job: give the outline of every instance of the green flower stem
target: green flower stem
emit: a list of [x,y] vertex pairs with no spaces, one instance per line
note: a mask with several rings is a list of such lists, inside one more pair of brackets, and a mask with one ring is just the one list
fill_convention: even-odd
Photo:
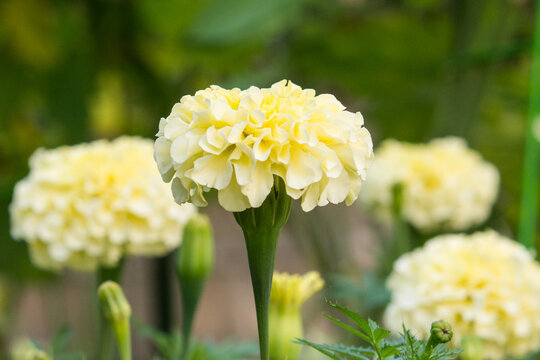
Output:
[[303,338],[302,316],[300,307],[292,306],[280,306],[272,304],[270,307],[270,335],[269,339],[270,343],[270,360],[295,360],[299,358],[301,350],[301,345],[292,342],[294,340]]
[[246,244],[256,308],[261,360],[269,360],[269,303],[274,266],[275,255],[280,231],[287,221],[290,213],[291,199],[286,193],[283,181],[276,177],[274,188],[259,208],[249,208],[241,212],[234,213],[235,219],[242,228]]
[[214,246],[212,229],[211,224],[207,216],[200,214],[196,214],[189,220],[184,229],[182,245],[177,253],[176,269],[181,291],[183,312],[182,333],[183,338],[182,349],[182,359],[186,359],[188,353],[192,326],[200,297],[205,284],[212,271],[214,262]]
[[131,360],[131,341],[130,328],[130,324],[129,320],[125,320],[114,324],[112,328],[113,328],[119,351],[121,360]]
[[186,360],[189,348],[192,330],[192,326],[198,303],[203,288],[205,284],[198,279],[183,278],[180,284],[182,295],[182,309],[183,313],[182,326],[182,359]]
[[519,241],[525,246],[529,248],[534,248],[535,244],[538,208],[538,193],[540,150],[540,144],[534,133],[535,123],[540,121],[540,14],[540,4],[537,4],[536,23],[535,29],[531,79],[531,84],[528,122],[527,122],[522,188],[520,216]]
[[[99,312],[99,332],[98,336],[99,340],[99,360],[113,360],[113,353],[112,330],[102,312],[98,310]],[[108,268],[106,267],[102,267],[97,270],[96,277],[96,283],[95,285],[96,291],[102,283],[109,280],[118,282],[121,276],[124,260],[122,259],[117,266]],[[93,294],[97,294],[95,290]]]

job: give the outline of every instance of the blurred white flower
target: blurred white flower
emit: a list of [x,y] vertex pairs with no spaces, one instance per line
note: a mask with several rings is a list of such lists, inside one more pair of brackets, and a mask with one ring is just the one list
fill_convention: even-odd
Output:
[[521,357],[540,348],[540,265],[535,262],[533,255],[520,244],[491,230],[470,235],[455,234],[438,236],[427,242],[425,246],[401,257],[395,262],[393,271],[386,283],[393,297],[384,315],[385,322],[392,330],[400,331],[402,323],[424,336],[428,336],[426,330],[431,322],[437,319],[444,319],[450,323],[454,330],[453,344],[459,345],[463,337],[476,336],[482,340],[486,359],[505,359],[509,356]]
[[81,270],[92,270],[99,266],[114,266],[123,255],[162,255],[179,245],[184,224],[196,210],[192,205],[179,206],[174,202],[169,189],[161,180],[152,157],[152,141],[135,137],[122,137],[112,141],[101,140],[74,146],[65,146],[50,150],[38,149],[30,158],[30,174],[16,185],[13,200],[10,207],[12,237],[28,241],[33,261],[37,266],[50,269],[59,269],[65,266]]
[[332,203],[336,204],[345,201],[348,205],[355,201],[372,156],[372,142],[369,132],[363,126],[362,114],[349,112],[332,94],[316,95],[314,90],[302,88],[284,80],[266,88],[261,89],[253,87],[243,91],[237,88],[228,90],[215,86],[199,91],[193,96],[185,96],[174,106],[170,115],[161,119],[155,147],[155,158],[163,178],[167,182],[172,180],[172,189],[178,203],[191,202],[199,207],[207,204],[203,193],[212,189],[218,190],[218,202],[228,211],[240,211],[261,206],[274,185],[274,176],[284,179],[287,194],[295,199],[302,197],[302,207],[305,211]]
[[376,152],[376,158],[368,172],[368,177],[360,194],[361,201],[376,212],[383,218],[392,218],[393,187],[400,184],[403,190],[401,209],[403,217],[418,229],[425,232],[441,230],[463,230],[482,223],[488,218],[497,196],[499,184],[499,174],[496,168],[482,159],[479,153],[468,148],[464,140],[453,137],[432,140],[426,144],[412,144],[389,140],[385,141]]

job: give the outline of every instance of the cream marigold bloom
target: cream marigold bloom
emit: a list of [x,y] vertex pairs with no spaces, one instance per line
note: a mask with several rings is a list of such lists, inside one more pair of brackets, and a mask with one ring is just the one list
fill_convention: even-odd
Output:
[[403,188],[401,211],[404,218],[419,230],[427,232],[438,230],[463,230],[482,223],[488,218],[497,196],[499,184],[499,174],[496,168],[482,159],[479,153],[468,148],[464,140],[456,137],[450,137],[433,140],[426,144],[412,144],[389,140],[385,141],[376,152],[376,158],[369,170],[368,177],[360,194],[360,198],[363,203],[372,208],[384,218],[391,217],[393,201],[393,187],[399,184]]
[[324,282],[319,273],[315,271],[311,271],[303,275],[274,272],[272,283],[272,287],[270,300],[271,304],[281,307],[287,307],[300,308],[301,305],[317,292],[323,288]]
[[459,345],[463,337],[476,336],[482,340],[486,359],[506,359],[508,355],[518,357],[540,348],[540,265],[534,261],[534,256],[519,244],[491,230],[470,235],[459,234],[438,236],[427,242],[425,246],[401,257],[395,262],[393,271],[386,283],[393,296],[385,314],[385,322],[392,330],[400,331],[402,323],[426,336],[425,331],[432,320],[443,318],[453,325],[454,335],[453,344]]
[[198,206],[207,205],[203,192],[214,189],[218,191],[218,201],[226,210],[237,212],[261,206],[274,185],[274,175],[284,179],[287,194],[295,199],[302,198],[302,207],[305,211],[332,203],[336,204],[345,201],[348,205],[355,201],[372,155],[372,141],[361,114],[349,112],[332,94],[316,95],[314,90],[302,88],[284,80],[264,89],[254,87],[244,90],[236,89],[228,90],[215,86],[199,91],[193,96],[184,96],[173,108],[169,117],[161,119],[155,147],[155,158],[163,178],[167,182],[172,180],[173,195],[178,203],[191,202]]
[[173,200],[168,187],[161,180],[152,157],[152,141],[135,137],[122,137],[112,141],[101,140],[74,146],[65,146],[50,150],[38,149],[30,159],[30,174],[16,185],[13,200],[10,206],[12,237],[28,241],[33,262],[42,268],[55,269],[66,267],[82,270],[91,270],[99,266],[114,266],[123,255],[161,255],[179,245],[184,224],[195,211],[193,205],[178,206]]

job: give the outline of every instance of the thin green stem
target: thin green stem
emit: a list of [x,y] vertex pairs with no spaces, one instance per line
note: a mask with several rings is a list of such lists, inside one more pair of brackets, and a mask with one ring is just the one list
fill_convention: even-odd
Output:
[[235,219],[242,229],[244,234],[247,250],[257,316],[261,360],[269,360],[269,303],[274,266],[275,255],[280,231],[287,221],[290,213],[291,205],[291,199],[286,193],[285,186],[282,179],[275,177],[275,184],[273,189],[260,207],[256,208],[249,208],[244,211],[234,213]]
[[205,283],[199,279],[182,278],[180,282],[182,297],[182,309],[183,313],[182,326],[182,354],[181,359],[186,360],[189,349],[190,342],[193,322],[198,304],[201,293]]
[[536,21],[532,59],[531,84],[528,122],[527,122],[523,173],[519,236],[519,242],[529,248],[535,247],[535,239],[537,226],[538,204],[539,160],[540,162],[540,144],[535,135],[534,129],[539,126],[540,122],[540,6],[537,2]]
[[269,304],[275,257],[279,235],[279,230],[260,229],[262,231],[244,231],[249,263],[256,309],[261,357],[261,360],[268,360],[269,356]]
[[[100,360],[113,360],[113,353],[112,330],[108,323],[108,322],[103,313],[99,311],[99,357]],[[116,267],[107,268],[103,267],[97,269],[95,289],[96,289],[104,282],[109,280],[118,282],[121,276],[123,265],[123,260],[121,260]],[[97,291],[94,291],[94,295],[97,300]]]
[[120,357],[121,360],[131,360],[131,345],[130,326],[129,319],[120,322],[114,325],[114,331],[118,346]]

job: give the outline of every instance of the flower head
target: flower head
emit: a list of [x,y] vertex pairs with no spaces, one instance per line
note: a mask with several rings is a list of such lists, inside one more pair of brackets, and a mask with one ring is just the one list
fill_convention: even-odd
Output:
[[390,328],[397,331],[401,328],[402,323],[426,336],[425,327],[434,319],[443,318],[452,324],[454,337],[453,344],[460,344],[462,337],[477,336],[483,342],[486,359],[504,359],[508,356],[520,357],[540,347],[540,265],[535,262],[533,256],[521,245],[491,230],[470,235],[447,235],[439,236],[427,242],[425,246],[399,258],[394,265],[394,269],[388,280],[387,285],[392,295],[392,300],[385,313],[385,321]]
[[168,188],[161,180],[152,157],[152,141],[134,137],[122,137],[112,141],[101,140],[74,146],[65,146],[51,150],[38,149],[30,158],[30,174],[15,186],[13,202],[10,206],[12,236],[29,242],[31,255],[35,264],[43,268],[56,269],[67,267],[83,270],[91,270],[99,266],[114,266],[123,255],[162,255],[180,244],[184,224],[195,211],[194,206],[187,204],[180,207],[173,201]]
[[262,204],[274,185],[275,176],[282,178],[285,183],[287,194],[295,199],[302,198],[302,207],[305,211],[331,203],[352,203],[357,197],[369,163],[372,158],[372,142],[369,132],[363,126],[362,114],[349,112],[332,94],[316,95],[314,90],[302,88],[284,80],[264,89],[252,87],[246,90],[236,89],[228,90],[215,86],[199,91],[193,96],[184,96],[173,108],[169,117],[161,119],[155,147],[155,158],[163,178],[167,182],[172,180],[173,195],[178,203],[191,202],[199,207],[207,204],[203,193],[216,188],[219,202],[226,210],[238,212],[251,207],[256,208]]
[[479,224],[486,220],[497,197],[499,182],[499,175],[496,168],[482,159],[479,153],[468,148],[465,142],[459,138],[450,137],[433,140],[427,144],[415,144],[403,143],[392,140],[385,141],[376,152],[376,157],[360,195],[360,200],[384,217],[390,217],[393,203],[393,188],[399,184],[402,190],[401,213],[404,218],[418,229],[427,232],[437,230],[463,230]]
[[284,359],[295,360],[299,357],[301,350],[299,345],[292,342],[294,340],[303,337],[303,327],[302,322],[301,307],[303,303],[322,288],[324,283],[318,272],[312,271],[302,275],[282,273],[274,272],[270,301],[270,360],[280,360]]
[[271,304],[283,307],[289,307],[300,308],[303,303],[309,299],[312,295],[321,290],[324,285],[324,281],[316,271],[311,271],[303,275],[274,272],[272,284],[272,288],[270,300]]

